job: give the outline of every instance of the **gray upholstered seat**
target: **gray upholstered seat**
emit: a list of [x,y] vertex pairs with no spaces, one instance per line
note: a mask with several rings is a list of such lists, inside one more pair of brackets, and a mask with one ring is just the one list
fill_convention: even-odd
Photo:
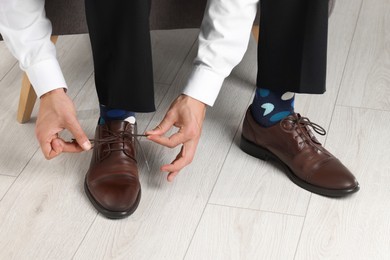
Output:
[[[152,0],[152,5],[150,19],[150,30],[157,30],[187,28],[199,28],[201,23],[207,0]],[[85,15],[84,0],[46,0],[45,8],[48,18],[52,21],[53,29],[53,35],[81,34],[88,32]],[[26,75],[24,75],[21,92],[18,111],[17,120],[22,123],[27,122],[30,118],[33,107],[36,99],[36,95]],[[335,0],[329,0],[329,15],[333,9]],[[258,15],[254,24],[258,23],[259,17]],[[2,39],[0,34],[0,41]]]
[[[189,28],[196,28],[200,26],[203,14],[207,0],[194,0],[190,1],[176,0],[152,0],[152,5],[150,19],[150,24],[151,30],[166,29]],[[86,33],[87,29],[84,12],[84,1],[78,0],[46,0],[46,9],[47,15],[52,22],[53,26],[53,34],[57,35],[72,34]]]
[[[150,26],[151,30],[166,29],[191,28],[197,28],[200,26],[207,0],[154,0],[152,4],[150,19]],[[47,16],[51,21],[53,26],[53,35],[81,34],[88,32],[85,15],[84,0],[46,0],[45,8]],[[36,95],[26,75],[24,75],[23,79],[17,116],[17,120],[21,123],[27,122],[30,118],[33,107],[36,99]],[[2,39],[0,34],[0,41]]]
[[[199,28],[207,1],[208,0],[152,0],[152,6],[150,20],[150,24],[151,30],[166,29],[191,28]],[[84,6],[84,1],[80,0],[46,0],[46,9],[47,15],[52,22],[53,26],[53,34],[57,35],[76,34],[87,33],[88,29],[86,24]],[[329,0],[329,13],[331,13],[333,9],[335,0]],[[2,39],[0,34],[0,40]],[[256,22],[258,21],[258,16]]]
[[[189,0],[185,1],[181,0],[154,0],[152,4],[150,19],[150,26],[151,30],[175,29],[184,28],[196,28],[200,27],[207,0]],[[81,34],[88,32],[85,15],[84,2],[83,0],[46,0],[46,4],[45,7],[47,16],[51,20],[53,27],[53,35]],[[0,40],[2,39],[0,34]]]

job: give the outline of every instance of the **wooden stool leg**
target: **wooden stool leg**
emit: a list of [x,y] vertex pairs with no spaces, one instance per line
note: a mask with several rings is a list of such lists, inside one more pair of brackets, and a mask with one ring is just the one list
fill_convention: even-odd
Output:
[[24,73],[22,82],[22,86],[20,96],[18,110],[17,117],[17,121],[22,124],[27,122],[30,120],[32,111],[37,98],[37,96],[28,78],[26,73]]
[[[20,95],[18,110],[17,115],[17,121],[22,124],[27,122],[30,120],[32,111],[34,107],[37,97],[37,96],[30,82],[26,73],[24,73],[22,81],[22,85]],[[51,40],[54,44],[57,42],[58,36],[53,36],[52,35]]]
[[252,33],[254,37],[257,42],[259,41],[259,27],[258,25],[254,25],[252,28]]

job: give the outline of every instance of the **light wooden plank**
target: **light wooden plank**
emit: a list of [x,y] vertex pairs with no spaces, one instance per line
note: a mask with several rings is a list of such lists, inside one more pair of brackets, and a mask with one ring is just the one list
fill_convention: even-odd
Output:
[[[20,173],[29,160],[39,147],[35,137],[35,127],[34,122],[39,104],[36,104],[31,122],[21,125],[16,121],[16,113],[18,106],[20,88],[21,88],[22,73],[18,66],[14,66],[11,70],[0,83],[0,88],[2,91],[0,98],[1,107],[0,108],[0,142],[2,147],[8,147],[0,150],[0,164],[2,168],[1,174],[16,176]],[[72,36],[60,37],[57,47],[59,56],[59,60],[62,66],[65,77],[69,86],[68,94],[73,97],[77,94],[90,76],[93,69],[88,37],[84,36]]]
[[365,0],[363,4],[361,13],[357,27],[355,36],[349,57],[343,82],[337,104],[349,106],[370,108],[386,110],[390,110],[390,8],[390,2],[386,0]]
[[[88,168],[91,152],[79,154],[67,154],[50,161],[45,160],[41,153],[37,152],[0,203],[0,255],[0,259],[70,259],[96,216],[96,213],[84,194],[83,187],[84,176]],[[83,111],[90,111],[90,107],[97,107],[96,96],[93,86],[92,78],[74,102]],[[79,121],[87,134],[92,136],[96,123],[96,117],[90,117]],[[84,102],[92,97],[93,102]]]
[[390,125],[390,112],[342,107],[337,106],[328,139],[326,144],[356,176],[361,186],[361,190],[352,196],[344,199],[328,199],[318,196],[313,196],[310,204],[296,258],[297,259],[388,259],[390,255],[390,202],[389,198],[390,168],[389,164],[390,158],[390,137],[389,133]]
[[293,259],[296,246],[298,242],[304,218],[300,217],[241,209],[208,205],[203,216],[187,254],[185,260],[198,259],[206,260],[223,259],[251,260],[260,259]]
[[91,49],[90,45],[89,36],[85,34],[83,35],[74,35],[60,36],[57,43],[57,53],[58,59],[65,77],[66,81],[68,85],[68,95],[73,98],[78,94],[89,78],[93,72],[93,62]]
[[0,83],[0,89],[2,90],[2,94],[0,97],[0,102],[2,105],[0,108],[0,141],[2,149],[0,149],[0,158],[1,174],[13,176],[17,176],[22,170],[38,148],[38,144],[35,137],[35,130],[33,124],[20,125],[16,119],[16,112],[18,107],[19,93],[21,86],[22,73],[18,66],[15,66]]
[[152,49],[154,76],[155,83],[171,85],[181,67],[184,60],[188,54],[196,40],[199,32],[199,29],[189,29],[185,30],[172,30],[152,31],[151,34]]
[[10,70],[17,62],[17,61],[11,54],[3,41],[1,41],[0,44],[0,58],[1,56],[0,65],[0,82]]
[[[139,208],[130,218],[120,221],[111,221],[99,216],[84,240],[74,259],[182,259],[187,249],[198,222],[206,205],[210,193],[222,166],[226,155],[253,91],[253,84],[255,73],[255,62],[253,58],[257,47],[253,45],[240,67],[225,84],[222,93],[215,106],[208,111],[203,133],[194,162],[180,173],[174,183],[167,183],[165,174],[159,172],[159,167],[164,163],[170,162],[176,155],[177,149],[169,150],[148,142],[142,142],[151,166],[151,171],[149,174],[143,164],[140,169],[143,194]],[[170,89],[159,110],[151,122],[149,128],[156,126],[163,117],[171,102],[179,93],[190,72],[193,59],[196,53],[196,46],[191,52],[173,85]],[[251,84],[247,83],[248,77],[241,77],[240,70],[246,75],[251,74]]]
[[14,182],[16,177],[0,175],[0,202],[7,191],[13,183]]
[[253,209],[259,209],[272,212],[278,212],[303,216],[305,215],[310,197],[310,193],[293,184],[284,174],[282,169],[273,165],[248,155],[240,150],[239,143],[241,136],[241,129],[236,136],[235,142],[230,151],[210,199],[210,203],[221,205],[225,205]]
[[[232,147],[227,158],[220,176],[210,199],[210,203],[246,208],[291,214],[303,216],[305,215],[310,197],[310,193],[300,188],[294,184],[282,173],[282,169],[273,165],[250,156],[242,152],[238,147],[239,140],[241,135],[241,130],[237,135],[235,141],[236,145]],[[342,76],[343,69],[345,65],[357,18],[357,15],[343,14],[335,12],[331,17],[329,27],[328,78],[327,85],[328,91],[323,95],[296,95],[296,111],[309,118],[313,121],[328,129]],[[326,137],[318,136],[323,143]]]
[[333,13],[337,13],[343,15],[351,15],[357,17],[358,17],[359,11],[361,7],[362,0],[335,0],[335,6],[333,12]]

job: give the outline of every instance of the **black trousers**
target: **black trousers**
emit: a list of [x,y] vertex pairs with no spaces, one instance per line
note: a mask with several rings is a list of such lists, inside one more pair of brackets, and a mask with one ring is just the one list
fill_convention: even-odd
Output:
[[[92,0],[85,0],[87,19],[90,34],[95,70],[95,83],[100,103],[109,107],[124,109],[136,112],[151,112],[155,110],[153,85],[153,75],[149,26],[150,0],[120,0],[114,1]],[[328,0],[261,0],[260,38],[258,49],[258,69],[257,86],[280,92],[289,91],[299,93],[321,94],[325,91],[326,73],[328,10]]]

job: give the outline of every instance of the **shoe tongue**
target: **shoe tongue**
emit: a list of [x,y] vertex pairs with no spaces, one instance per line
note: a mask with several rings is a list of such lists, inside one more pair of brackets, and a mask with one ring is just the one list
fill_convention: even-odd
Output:
[[129,123],[129,122],[121,120],[113,120],[111,121],[107,121],[106,123],[108,130],[112,131],[113,132],[117,132],[124,131]]

